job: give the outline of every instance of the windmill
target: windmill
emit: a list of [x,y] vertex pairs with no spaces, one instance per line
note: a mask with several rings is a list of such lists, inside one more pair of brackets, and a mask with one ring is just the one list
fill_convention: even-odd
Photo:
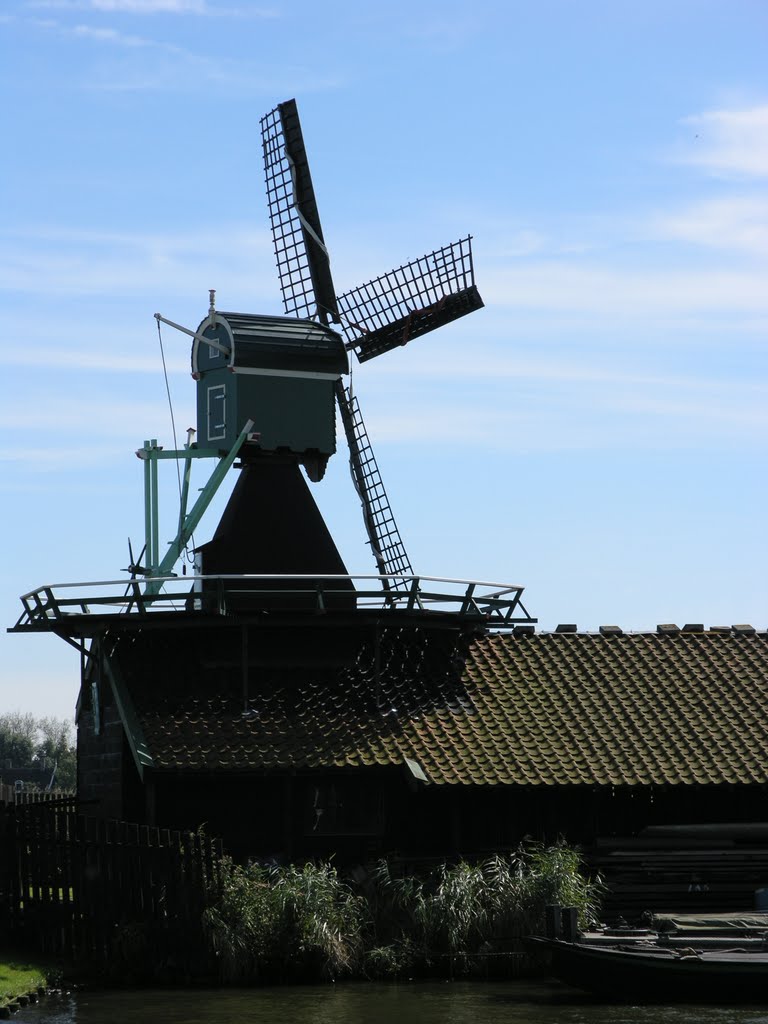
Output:
[[[533,623],[522,603],[522,586],[415,576],[397,527],[356,398],[345,384],[351,351],[362,364],[484,306],[475,282],[470,235],[340,294],[336,294],[295,101],[281,103],[261,120],[268,209],[284,312],[282,316],[217,311],[212,290],[207,315],[194,331],[155,313],[155,319],[192,337],[191,367],[197,393],[197,423],[182,450],[168,450],[150,438],[135,453],[143,463],[145,544],[137,560],[129,540],[128,586],[121,580],[117,599],[99,592],[95,598],[43,588],[23,596],[24,611],[14,630],[57,629],[67,615],[75,633],[93,637],[90,605],[110,623],[112,607],[127,620],[156,613],[212,615],[210,624],[235,621],[240,612],[251,622],[282,622],[292,627],[296,611],[323,617],[328,610],[354,616],[370,611],[375,631],[382,609],[407,621],[426,612],[432,624],[506,629]],[[336,452],[336,408],[349,446],[351,470],[383,593],[357,590],[315,503],[301,467],[311,482],[321,481],[329,458]],[[174,585],[174,567],[192,539],[195,530],[235,461],[240,472],[212,539],[196,548],[193,581]],[[159,528],[159,462],[174,459],[179,469],[179,515],[176,536],[162,549]],[[193,459],[219,460],[189,510]],[[83,585],[91,589],[114,586],[112,582]],[[423,581],[450,586],[421,589]]]
[[[470,236],[414,260],[338,296],[332,279],[329,253],[325,243],[295,99],[280,104],[261,120],[268,207],[280,285],[286,316],[313,320],[327,327],[330,321],[337,326],[347,352],[352,351],[360,363],[368,361],[479,308],[484,304],[475,285]],[[386,579],[413,572],[386,495],[357,399],[338,377],[333,387],[349,449],[352,476],[362,505],[364,522],[377,567],[387,586],[403,585],[402,581]]]

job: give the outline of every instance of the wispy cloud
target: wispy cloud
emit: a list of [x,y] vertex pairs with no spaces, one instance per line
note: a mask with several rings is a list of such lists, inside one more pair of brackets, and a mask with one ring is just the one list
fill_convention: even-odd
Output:
[[607,352],[580,343],[578,356],[565,354],[565,344],[547,358],[488,344],[440,347],[438,359],[415,342],[401,358],[383,358],[355,373],[355,390],[361,401],[368,428],[377,443],[430,445],[436,447],[482,444],[487,450],[511,447],[518,451],[630,450],[685,450],[704,446],[720,450],[734,444],[761,451],[768,428],[768,385],[739,360],[725,372],[718,373],[716,360],[675,361],[674,341],[669,349],[632,346]]
[[733,196],[729,198],[706,200],[661,217],[652,222],[650,226],[655,237],[668,238],[710,248],[729,249],[768,255],[768,197]]
[[[0,365],[8,367],[22,367],[44,369],[53,369],[79,373],[85,372],[114,373],[123,376],[127,373],[158,374],[163,369],[159,353],[155,356],[114,354],[107,350],[97,351],[77,348],[65,343],[60,348],[43,347],[7,349],[0,352]],[[186,356],[166,356],[166,367],[170,373],[190,373],[190,359],[187,351]]]
[[[509,436],[511,431],[524,430],[527,445],[548,450],[614,446],[638,438],[692,443],[707,437],[753,444],[768,431],[768,387],[739,371],[731,378],[708,376],[706,370],[694,365],[689,372],[649,373],[643,364],[635,365],[636,354],[624,353],[624,365],[606,364],[587,351],[576,361],[555,353],[551,358],[502,353],[490,346],[473,346],[471,359],[463,349],[442,350],[439,362],[416,345],[409,349],[407,362],[385,358],[356,376],[356,388],[366,408],[372,408],[371,425],[378,441],[398,443],[413,437],[436,445],[480,443],[493,446]],[[126,373],[154,374],[160,382],[161,366],[159,353],[134,356],[79,349],[64,338],[59,349],[35,346],[6,350],[0,356],[0,365],[61,372],[115,374],[115,385],[103,380],[102,387],[127,389]],[[113,423],[108,432],[123,433],[116,425],[137,422],[165,422],[166,412],[159,386],[156,402],[90,404],[79,409],[70,402],[46,401],[47,415],[58,433],[75,435],[96,421]],[[193,420],[194,388],[189,381],[188,348],[183,341],[184,353],[168,358],[168,370],[184,377],[188,383],[175,389],[178,420]],[[36,418],[35,405],[18,400],[7,408],[0,422],[7,429],[31,429]],[[469,382],[472,393],[481,388],[485,397],[481,407],[458,397],[453,384]],[[389,400],[393,378],[399,378],[397,410]],[[609,437],[603,424],[613,423]]]
[[182,57],[194,57],[174,44],[147,37],[124,32],[111,26],[84,24],[66,24],[59,20],[36,18],[29,21],[38,29],[53,33],[64,39],[80,40],[88,43],[139,50],[144,49],[159,50]]
[[87,11],[105,13],[144,15],[166,14],[175,15],[189,15],[214,17],[257,18],[270,18],[279,16],[276,9],[249,5],[233,6],[221,6],[208,0],[27,0],[27,7],[31,9],[45,9],[63,11]]
[[[81,436],[83,431],[92,431],[97,424],[99,435],[120,438],[129,438],[135,448],[136,424],[157,422],[161,416],[164,423],[168,413],[160,394],[156,402],[94,399],[78,404],[70,398],[58,398],[48,395],[36,408],[27,400],[17,399],[6,402],[0,413],[0,426],[5,431],[40,431],[41,427],[61,442],[62,437],[74,432]],[[12,460],[16,457],[12,450],[6,450],[4,457]]]
[[[195,52],[163,39],[125,32],[111,25],[65,23],[64,19],[29,19],[37,29],[57,34],[61,38],[92,44],[96,56],[93,61],[82,61],[77,77],[70,80],[71,85],[92,90],[118,92],[145,92],[158,91],[188,93],[216,91],[226,95],[232,94],[262,96],[272,99],[274,95],[337,89],[344,81],[342,70],[323,67],[318,70],[286,62],[277,63],[257,62]],[[108,47],[125,51],[119,58],[112,54],[105,60],[103,55]],[[158,52],[164,55],[163,61],[155,59]]]
[[[732,379],[714,377],[695,365],[687,376],[681,371],[651,373],[628,357],[623,366],[606,366],[588,352],[579,361],[494,354],[490,347],[474,348],[470,359],[464,351],[443,351],[437,363],[414,344],[405,365],[383,359],[356,379],[355,389],[362,402],[368,427],[377,444],[429,445],[439,448],[482,444],[491,449],[513,445],[522,452],[672,448],[762,446],[768,427],[768,388],[737,369]],[[107,443],[114,438],[110,451],[123,455],[137,447],[136,424],[155,424],[154,430],[168,433],[169,422],[158,357],[140,356],[139,360],[72,348],[64,337],[59,351],[31,346],[26,353],[4,353],[0,365],[54,372],[57,381],[67,368],[90,397],[90,372],[96,374],[98,397],[77,403],[67,388],[66,397],[40,392],[41,372],[34,373],[35,401],[25,398],[26,379],[19,373],[13,397],[0,411],[0,427],[10,436],[44,430],[53,450],[82,465],[103,461]],[[174,356],[172,370],[182,373],[187,383],[174,388],[174,407],[179,438],[195,418],[195,388],[190,379],[186,345],[184,355]],[[148,396],[144,383],[138,393],[126,373],[138,371],[156,374],[155,398],[130,398],[132,392]],[[80,439],[97,427],[101,445],[98,457]],[[1,458],[23,464],[29,455],[16,457],[12,444]],[[393,377],[399,377],[396,403],[392,402]],[[61,457],[50,453],[45,465],[61,462]]]
[[529,452],[590,450],[651,449],[721,448],[736,444],[762,449],[768,418],[763,405],[744,406],[737,394],[715,406],[707,402],[682,401],[672,394],[661,395],[582,389],[567,401],[552,402],[551,393],[517,395],[511,391],[504,402],[488,400],[480,404],[471,401],[415,402],[411,409],[402,400],[398,412],[363,399],[366,423],[377,444],[403,444],[436,447],[474,446],[480,444],[490,450]]
[[692,131],[693,137],[680,159],[684,162],[699,166],[715,174],[744,177],[768,177],[768,104],[740,110],[716,110],[700,113],[684,119],[682,123]]
[[[107,232],[42,226],[6,232],[0,239],[0,288],[25,292],[60,294],[125,294],[131,291],[189,293],[225,282],[230,294],[262,295],[272,306],[279,304],[270,233],[265,229],[244,227],[240,224],[178,233]],[[580,314],[604,322],[607,315],[620,315],[623,322],[671,317],[695,318],[723,312],[733,316],[735,326],[751,318],[768,315],[768,292],[762,267],[734,269],[727,265],[697,269],[674,266],[649,267],[641,251],[629,266],[618,266],[577,255],[574,259],[510,258],[505,254],[486,254],[482,275],[482,293],[487,305],[497,310],[544,311],[549,319],[560,314]],[[768,201],[738,199],[699,204],[658,218],[652,228],[659,236],[704,244],[739,247],[761,253],[768,251]]]
[[436,361],[433,354],[425,354],[415,342],[409,349],[406,367],[394,360],[378,360],[372,373],[378,378],[407,375],[409,380],[427,381],[464,380],[484,380],[490,383],[504,381],[536,382],[550,386],[559,383],[640,390],[657,393],[661,388],[682,396],[695,394],[701,402],[719,401],[718,396],[737,396],[737,401],[749,400],[768,408],[768,383],[752,380],[747,381],[708,377],[704,372],[693,373],[667,372],[648,373],[645,365],[632,365],[635,361],[634,352],[629,353],[621,366],[605,365],[589,350],[584,351],[577,361],[565,358],[558,351],[549,358],[528,356],[524,353],[502,353],[490,346],[473,346],[471,356],[464,352],[441,350],[440,359]]
[[106,43],[129,47],[155,47],[169,50],[171,52],[179,52],[178,48],[169,44],[160,43],[154,40],[124,33],[112,28],[83,25],[78,25],[69,30],[73,36],[101,43]]
[[483,295],[487,304],[514,309],[541,309],[549,312],[562,311],[588,312],[599,318],[618,314],[627,321],[631,318],[650,319],[663,315],[699,316],[714,312],[729,312],[739,317],[749,314],[768,314],[768,290],[765,286],[765,275],[758,270],[741,272],[724,269],[681,270],[673,268],[651,269],[644,267],[614,268],[598,264],[586,265],[564,261],[542,261],[538,263],[514,264],[484,272]]
[[[246,229],[241,225],[221,226],[210,231],[184,232],[163,234],[95,231],[52,227],[32,227],[6,233],[0,240],[0,289],[39,294],[119,295],[134,291],[153,295],[159,292],[191,293],[226,281],[229,294],[241,292],[258,294],[257,267],[270,267],[268,283],[273,284],[271,239],[267,230]],[[225,248],[220,243],[222,236],[228,238]]]
[[[79,469],[103,467],[114,462],[116,454],[122,457],[125,453],[125,447],[116,442],[113,446],[95,445],[62,445],[60,440],[56,445],[28,448],[19,452],[4,450],[0,452],[0,464],[24,466],[34,466],[36,475],[42,471],[69,474],[74,470]],[[5,481],[0,489],[3,492],[37,492],[50,493],[50,485],[38,479],[28,480],[14,479]]]
[[223,57],[211,57],[187,51],[168,43],[156,43],[157,47],[169,55],[169,59],[161,61],[139,57],[140,51],[136,48],[134,54],[121,60],[104,61],[86,69],[83,74],[82,84],[92,90],[110,92],[135,92],[196,93],[247,96],[268,97],[270,102],[275,95],[326,91],[339,88],[345,82],[343,69],[322,67],[319,71],[295,64],[240,61]]

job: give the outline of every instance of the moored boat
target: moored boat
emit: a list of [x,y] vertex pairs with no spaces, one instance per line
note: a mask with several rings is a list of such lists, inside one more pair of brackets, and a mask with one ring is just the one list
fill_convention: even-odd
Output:
[[753,1002],[768,1003],[768,952],[743,950],[706,950],[666,948],[652,945],[605,946],[551,939],[535,939],[551,956],[550,972],[560,980],[604,998],[623,1001],[662,1002]]
[[547,952],[550,974],[565,982],[606,999],[637,1002],[663,1002],[726,1003],[735,1002],[768,1003],[768,914],[760,913],[710,915],[706,917],[690,915],[661,915],[652,917],[645,928],[617,928],[588,933],[578,932],[572,908],[549,907],[547,923],[548,937],[531,939],[532,948]]

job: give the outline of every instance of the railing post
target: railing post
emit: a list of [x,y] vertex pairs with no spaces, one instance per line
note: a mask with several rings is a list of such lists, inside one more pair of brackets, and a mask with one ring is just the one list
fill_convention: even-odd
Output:
[[471,583],[466,589],[463,602],[460,610],[460,614],[466,614],[472,599],[476,585],[475,583]]
[[556,940],[561,938],[561,907],[557,904],[545,905],[545,934],[546,938]]

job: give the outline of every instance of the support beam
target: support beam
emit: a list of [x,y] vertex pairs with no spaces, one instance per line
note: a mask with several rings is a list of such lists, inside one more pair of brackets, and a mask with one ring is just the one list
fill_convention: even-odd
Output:
[[[160,555],[159,548],[159,507],[158,484],[158,466],[157,459],[152,458],[149,460],[151,481],[151,544],[152,558],[147,563],[149,572],[152,572],[158,561]],[[154,447],[157,447],[156,442],[154,442]]]
[[[158,313],[153,314],[158,323],[163,323],[191,337],[212,347],[228,358],[230,355],[230,349],[219,342],[214,338],[209,337],[200,332],[193,331],[164,317]],[[214,321],[209,321],[209,326],[213,325]],[[215,310],[213,314],[215,317]]]
[[153,448],[152,443],[146,439],[140,456],[144,461],[144,501],[145,507],[144,511],[145,525],[145,560],[149,573],[153,571],[155,563],[155,554],[152,548],[152,511],[151,490],[152,482],[151,465]]
[[153,767],[154,762],[148,748],[140,722],[134,708],[130,694],[125,684],[114,656],[107,653],[102,646],[102,662],[104,670],[112,690],[113,695],[141,781],[144,781],[144,769]]
[[[211,502],[248,435],[252,430],[254,423],[249,419],[227,455],[223,457],[213,472],[208,482],[202,490],[194,506],[184,518],[175,538],[171,541],[167,552],[152,575],[158,577],[165,577],[171,574],[174,566],[186,544]],[[146,582],[145,596],[152,596],[158,593],[162,587],[162,580],[151,579]]]

